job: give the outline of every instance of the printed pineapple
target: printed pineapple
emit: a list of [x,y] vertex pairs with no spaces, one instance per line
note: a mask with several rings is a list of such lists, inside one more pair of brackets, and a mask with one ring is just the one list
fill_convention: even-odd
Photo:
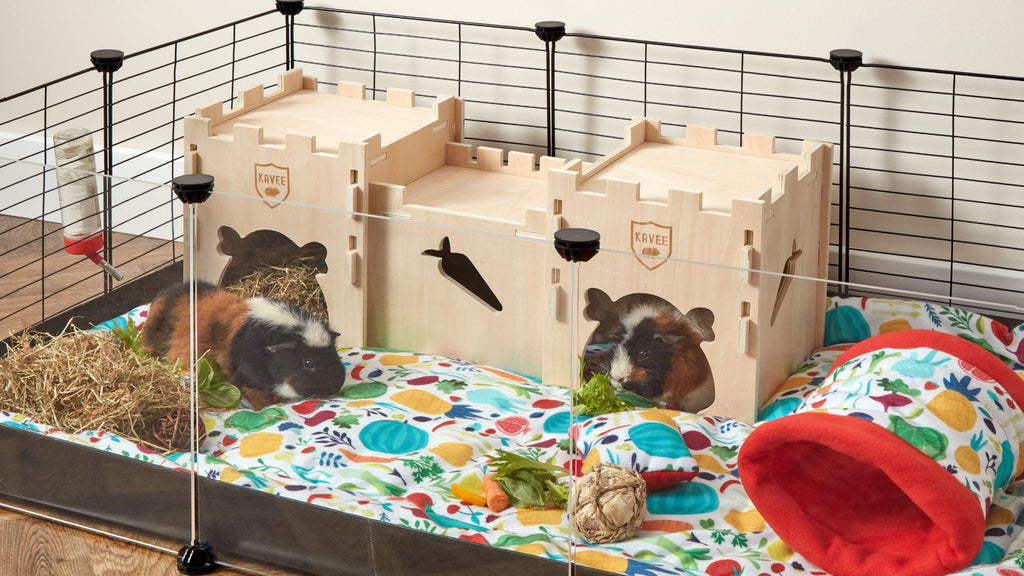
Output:
[[963,471],[973,475],[979,474],[981,469],[979,450],[984,447],[987,442],[983,437],[982,431],[973,436],[969,446],[963,445],[959,446],[955,451],[955,458],[957,463]]
[[933,398],[926,406],[936,417],[952,429],[963,432],[971,430],[975,425],[977,417],[977,412],[972,402],[977,400],[977,395],[981,389],[977,388],[972,389],[968,386],[972,380],[970,376],[964,376],[961,380],[951,373],[943,382],[945,389]]

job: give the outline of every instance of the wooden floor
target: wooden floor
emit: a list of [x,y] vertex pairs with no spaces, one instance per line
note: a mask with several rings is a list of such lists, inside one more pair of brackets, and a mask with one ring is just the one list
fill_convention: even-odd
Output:
[[[84,257],[67,254],[64,250],[59,224],[42,222],[0,215],[0,339],[34,325],[51,316],[89,300],[103,292],[104,275],[100,268]],[[114,233],[113,240],[115,268],[125,277],[123,283],[165,266],[176,257],[181,259],[182,247],[163,240]]]
[[[180,575],[176,567],[176,545],[168,542],[153,542],[152,538],[146,539],[147,544],[155,543],[165,549],[160,550],[99,535],[48,520],[0,508],[0,576],[106,576],[125,575],[170,576]],[[247,564],[236,568],[219,567],[212,573],[221,576],[237,576],[257,574],[272,576],[286,576],[295,573]]]

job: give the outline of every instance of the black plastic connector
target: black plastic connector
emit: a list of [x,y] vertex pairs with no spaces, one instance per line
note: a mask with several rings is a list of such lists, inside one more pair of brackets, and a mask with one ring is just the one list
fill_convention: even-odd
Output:
[[179,550],[177,558],[177,568],[180,573],[188,575],[197,575],[208,574],[217,569],[217,565],[214,559],[212,551],[206,544],[198,541],[184,546]]
[[178,176],[172,179],[171,186],[173,191],[182,202],[186,204],[195,204],[204,202],[211,195],[214,188],[214,176],[206,174],[190,174]]
[[556,42],[565,36],[565,23],[560,21],[542,21],[535,24],[535,33],[543,42]]
[[276,0],[276,7],[279,12],[286,16],[293,16],[298,14],[304,9],[304,0]]
[[600,247],[600,234],[593,230],[581,228],[568,228],[554,232],[554,246],[559,255],[568,262],[586,262],[596,255]]
[[839,71],[851,72],[860,67],[863,62],[863,55],[861,51],[850,49],[838,49],[831,51],[829,56],[830,62],[833,68]]
[[97,71],[105,73],[111,73],[120,69],[124,60],[124,52],[116,49],[102,49],[91,52],[90,57],[92,64]]

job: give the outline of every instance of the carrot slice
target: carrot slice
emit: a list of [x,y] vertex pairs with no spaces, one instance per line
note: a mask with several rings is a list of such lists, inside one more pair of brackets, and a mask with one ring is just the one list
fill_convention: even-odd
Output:
[[509,504],[509,498],[498,482],[494,478],[492,474],[488,474],[483,477],[483,484],[484,494],[488,508],[493,512],[497,513],[507,508]]

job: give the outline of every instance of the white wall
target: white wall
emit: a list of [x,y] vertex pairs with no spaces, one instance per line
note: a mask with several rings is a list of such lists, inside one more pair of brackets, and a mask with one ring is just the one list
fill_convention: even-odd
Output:
[[[564,20],[571,31],[741,49],[825,56],[831,48],[860,48],[869,61],[1024,76],[1024,59],[1020,58],[1020,23],[1024,18],[1024,3],[1013,0],[991,0],[974,3],[961,0],[863,0],[855,1],[799,0],[706,0],[699,2],[680,0],[645,0],[630,2],[603,0],[520,0],[513,2],[467,2],[463,0],[379,0],[372,2],[319,1],[306,4],[387,13],[530,26],[538,20]],[[0,95],[6,95],[89,66],[88,53],[97,48],[115,48],[131,52],[274,7],[273,0],[178,0],[168,1],[114,0],[48,0],[38,3],[3,0],[0,4],[4,32],[0,37]]]

